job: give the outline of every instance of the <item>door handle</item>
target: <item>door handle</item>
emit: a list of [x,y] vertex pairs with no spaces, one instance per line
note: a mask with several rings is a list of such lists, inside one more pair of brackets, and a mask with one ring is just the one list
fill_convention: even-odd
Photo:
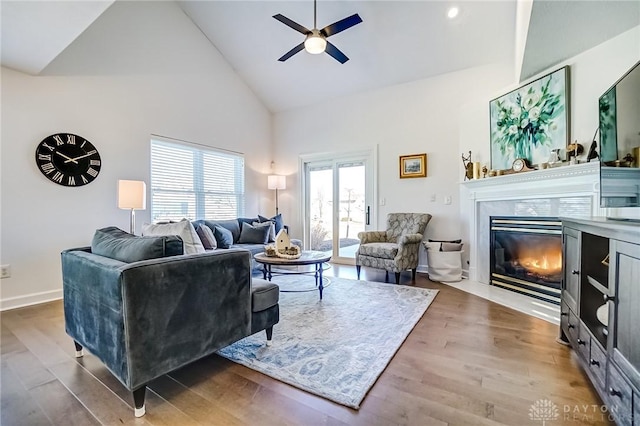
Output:
[[370,206],[367,206],[366,213],[366,225],[370,225]]

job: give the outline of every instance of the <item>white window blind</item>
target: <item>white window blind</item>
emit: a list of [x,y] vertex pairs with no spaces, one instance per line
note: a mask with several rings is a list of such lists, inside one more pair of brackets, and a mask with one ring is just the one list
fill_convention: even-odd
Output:
[[162,141],[151,139],[151,208],[152,220],[209,219],[230,219],[244,216],[245,197],[244,170],[244,157],[239,154],[225,152],[194,145]]

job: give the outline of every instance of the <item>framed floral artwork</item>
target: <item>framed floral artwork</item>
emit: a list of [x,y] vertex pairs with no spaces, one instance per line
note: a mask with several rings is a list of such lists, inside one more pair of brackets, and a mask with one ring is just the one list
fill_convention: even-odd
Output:
[[500,170],[511,168],[514,159],[523,158],[533,165],[548,162],[553,149],[565,149],[569,142],[569,98],[567,81],[569,68],[566,66],[491,101],[490,103],[491,169]]
[[412,155],[400,156],[400,178],[409,178],[426,177],[427,173],[427,154],[425,153],[423,154],[416,154]]

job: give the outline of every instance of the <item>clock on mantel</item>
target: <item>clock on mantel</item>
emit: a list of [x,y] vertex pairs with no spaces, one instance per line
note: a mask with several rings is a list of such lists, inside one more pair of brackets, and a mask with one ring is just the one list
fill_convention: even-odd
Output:
[[504,174],[508,174],[524,172],[529,171],[531,171],[536,170],[530,167],[527,160],[523,158],[518,158],[513,161],[511,169],[506,170],[502,173]]

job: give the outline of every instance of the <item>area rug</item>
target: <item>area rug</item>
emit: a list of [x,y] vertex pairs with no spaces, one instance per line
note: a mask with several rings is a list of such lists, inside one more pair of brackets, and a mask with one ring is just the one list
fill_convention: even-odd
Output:
[[[352,280],[330,277],[331,285],[323,292],[323,301],[319,300],[318,292],[280,292],[280,322],[274,327],[272,347],[265,347],[265,333],[261,332],[233,344],[219,351],[221,356],[294,386],[346,406],[358,409],[366,394],[434,299],[438,291],[407,286]],[[272,280],[292,288],[297,283],[304,285],[315,280],[311,276],[277,276]]]

